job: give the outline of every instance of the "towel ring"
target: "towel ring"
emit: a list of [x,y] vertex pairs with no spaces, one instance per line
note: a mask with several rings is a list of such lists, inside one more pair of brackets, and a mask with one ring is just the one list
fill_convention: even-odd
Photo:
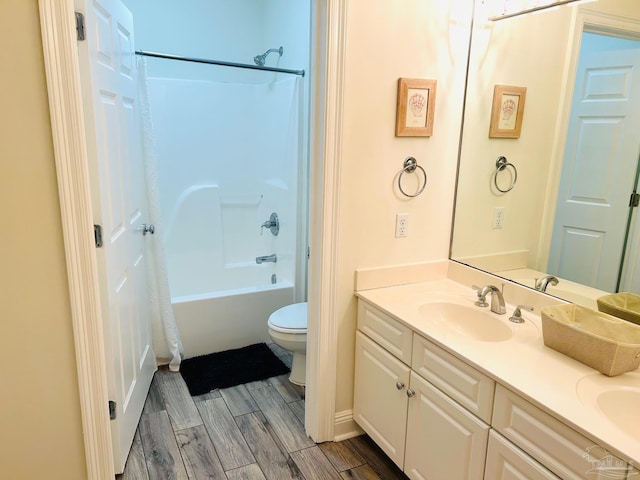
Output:
[[[507,158],[501,155],[496,161],[496,169],[493,175],[493,181],[495,186],[498,191],[502,193],[506,193],[513,189],[517,181],[518,175],[517,169],[512,163],[508,162]],[[498,173],[499,173],[505,170],[511,166],[513,173],[513,179],[511,184],[508,188],[504,189],[499,187],[497,180]]]
[[[424,190],[426,186],[427,182],[427,176],[426,172],[423,167],[419,165],[414,157],[408,157],[403,164],[403,168],[400,172],[398,176],[398,187],[401,193],[406,196],[411,198],[419,196]],[[424,182],[422,186],[418,190],[415,194],[409,194],[404,191],[401,184],[401,180],[404,173],[412,173],[416,171],[416,169],[420,169],[424,178]]]

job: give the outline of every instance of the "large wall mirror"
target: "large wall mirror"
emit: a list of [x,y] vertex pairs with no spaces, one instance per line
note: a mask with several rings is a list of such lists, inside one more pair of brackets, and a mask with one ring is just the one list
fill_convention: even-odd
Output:
[[[452,259],[537,289],[595,309],[597,298],[612,292],[640,292],[640,222],[633,204],[638,186],[640,147],[640,2],[636,0],[603,0],[581,1],[498,20],[490,20],[484,0],[476,0],[470,58],[451,255]],[[526,104],[518,105],[518,98],[504,97],[502,116],[508,129],[510,115],[523,108],[518,137],[496,138],[489,135],[495,85],[526,90]]]

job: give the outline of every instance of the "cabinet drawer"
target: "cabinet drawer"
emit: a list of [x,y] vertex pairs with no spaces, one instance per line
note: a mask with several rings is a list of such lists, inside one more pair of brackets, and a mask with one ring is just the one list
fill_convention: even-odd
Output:
[[413,343],[413,352],[411,364],[412,369],[481,419],[487,423],[491,423],[491,419],[495,386],[495,382],[488,377],[431,342],[416,334]]
[[407,327],[376,308],[361,300],[358,300],[358,329],[380,345],[397,358],[409,365],[411,359],[412,337],[412,331]]
[[498,433],[495,430],[491,429],[489,436],[484,479],[496,479],[517,478],[531,480],[558,480],[558,477]]
[[499,384],[496,389],[493,418],[493,425],[498,431],[557,475],[564,479],[588,479],[607,478],[607,474],[612,475],[607,465],[625,468],[627,463],[614,457],[604,449],[548,414]]

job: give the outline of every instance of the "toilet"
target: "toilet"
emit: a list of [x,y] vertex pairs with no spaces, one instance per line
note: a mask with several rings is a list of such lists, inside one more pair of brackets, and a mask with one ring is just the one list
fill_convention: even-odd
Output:
[[268,321],[268,332],[273,342],[283,348],[293,353],[293,358],[291,372],[289,380],[296,385],[305,386],[306,374],[306,350],[307,328],[307,302],[288,305],[277,310],[270,315]]

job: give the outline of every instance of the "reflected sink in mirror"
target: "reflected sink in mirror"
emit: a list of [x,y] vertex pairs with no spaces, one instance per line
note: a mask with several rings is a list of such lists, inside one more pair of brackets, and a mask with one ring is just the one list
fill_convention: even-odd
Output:
[[519,324],[508,321],[509,313],[501,316],[491,313],[490,309],[446,301],[436,301],[423,304],[419,307],[419,312],[423,319],[429,322],[434,322],[446,327],[450,331],[468,338],[484,342],[503,342],[511,340],[534,339],[539,337],[539,332],[535,325],[525,319],[525,323]]
[[614,378],[599,374],[592,374],[582,378],[577,385],[577,395],[582,403],[605,417],[615,427],[634,439],[640,441],[640,430],[636,422],[630,422],[630,418],[640,418],[640,372],[633,372]]

